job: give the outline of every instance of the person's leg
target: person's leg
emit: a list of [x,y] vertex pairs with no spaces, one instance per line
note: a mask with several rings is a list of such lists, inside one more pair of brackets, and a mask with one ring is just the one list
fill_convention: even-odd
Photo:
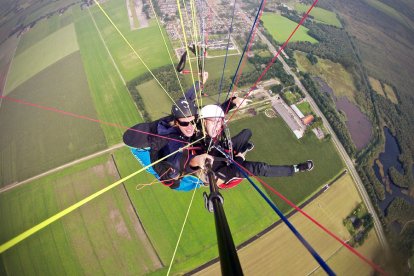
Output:
[[[243,167],[247,169],[250,173],[256,176],[273,177],[292,176],[294,173],[294,167],[290,165],[270,165],[266,163],[262,162],[256,162],[244,161],[240,158],[235,157],[235,161],[237,162]],[[245,178],[243,174],[234,163],[229,165],[224,165],[215,167],[215,169],[213,165],[213,170],[218,178],[225,182],[226,182],[235,177]]]
[[244,152],[246,149],[247,144],[248,144],[250,139],[252,135],[252,133],[250,129],[243,129],[242,131],[235,136],[231,138],[232,143],[233,147],[233,151],[237,153],[242,152]]
[[[245,161],[240,157],[236,157],[234,160],[243,167],[250,172],[249,175],[251,174],[256,176],[273,177],[277,177],[292,176],[296,171],[303,172],[309,171],[313,169],[313,163],[311,160],[295,165],[270,165],[266,163],[262,162],[257,162]],[[219,164],[213,164],[213,170],[218,178],[219,178],[218,183],[226,183],[234,178],[244,178],[244,175],[235,164],[231,164],[227,165],[225,162],[221,162],[219,166]]]
[[292,176],[294,173],[294,167],[291,165],[270,165],[266,163],[262,162],[254,162],[246,161],[240,164],[244,167],[255,176],[274,177]]

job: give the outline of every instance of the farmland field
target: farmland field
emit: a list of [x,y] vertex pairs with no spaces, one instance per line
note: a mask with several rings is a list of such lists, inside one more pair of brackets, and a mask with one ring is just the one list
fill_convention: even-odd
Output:
[[70,9],[60,16],[56,14],[46,20],[41,20],[32,28],[27,32],[23,34],[20,40],[17,51],[16,50],[16,55],[18,55],[48,36],[66,26],[72,23],[72,10]]
[[[334,26],[339,28],[343,26],[342,25],[341,23],[334,12],[317,7],[314,7],[310,13],[310,15],[314,17],[316,21],[326,24]],[[293,7],[300,13],[305,13],[310,7],[310,5],[300,4],[302,3],[298,3]]]
[[[142,240],[142,234],[139,229],[139,222],[131,206],[123,186],[118,186],[29,237],[0,255],[1,261],[9,274],[14,275],[34,274],[43,275],[73,275],[86,274],[93,275],[102,274],[141,275],[160,267],[159,262],[148,249],[148,244]],[[4,193],[0,194],[0,217],[2,224],[0,231],[0,242],[3,243],[80,200],[112,183],[118,179],[118,175],[110,156],[106,155],[75,166]]]
[[[319,265],[285,225],[281,224],[259,239],[239,251],[239,256],[245,275],[308,275]],[[329,189],[314,200],[303,209],[308,214],[345,241],[350,235],[341,222],[355,207],[361,200],[352,180],[348,174],[338,180]],[[351,271],[362,272],[353,275],[366,275],[372,271],[368,265],[357,258],[344,248],[341,249],[342,245],[317,227],[301,214],[297,213],[290,218],[291,222],[320,255],[325,260],[329,259],[328,263],[337,275],[347,274]],[[375,250],[362,250],[365,256],[372,259],[376,256],[379,243],[374,233],[371,231],[369,240],[366,241],[368,247]],[[196,275],[218,275],[219,265],[215,264]],[[335,254],[339,248],[341,254]]]
[[[292,21],[287,18],[277,14],[265,12],[262,17],[262,21],[264,22],[264,26],[268,31],[274,38],[278,43],[284,43],[288,38],[293,30],[296,28],[297,24],[296,22]],[[290,42],[301,41],[307,41],[313,43],[317,43],[318,41],[312,37],[307,34],[308,30],[306,27],[301,26],[291,38]]]
[[173,101],[169,97],[160,87],[155,80],[151,80],[137,86],[140,95],[144,103],[145,108],[152,120],[155,120],[170,114]]
[[[212,58],[207,58],[205,61],[205,71],[209,72],[209,80],[220,79],[221,77],[225,59],[225,57],[216,57]],[[241,55],[236,55],[232,56],[227,57],[226,67],[224,72],[225,76],[229,77],[233,76],[237,68]],[[248,72],[254,69],[249,63],[247,63],[242,72]],[[196,62],[192,59],[192,67],[194,71],[198,71],[196,64]],[[187,62],[187,67],[189,70],[189,66]]]
[[[151,69],[163,66],[170,63],[170,59],[164,45],[158,26],[154,20],[149,21],[149,27],[132,31],[130,29],[130,24],[128,19],[126,5],[125,1],[119,0],[105,2],[107,3],[100,5],[104,11],[111,19],[116,27],[128,41],[134,50],[127,44],[99,7],[94,6],[91,11],[94,18],[107,46],[114,57],[115,61],[126,81],[128,81],[142,74],[147,72],[147,70],[139,59],[136,54],[137,53],[147,65]],[[166,44],[172,52],[170,43]]]
[[[0,164],[1,186],[25,179],[73,160],[97,151],[106,147],[105,139],[99,125],[95,123],[74,118],[33,107],[20,104],[4,99],[0,109],[0,128],[1,132],[0,141]],[[50,66],[11,92],[10,97],[83,115],[96,118],[96,113],[89,93],[88,84],[85,77],[79,52],[75,52]]]
[[47,1],[40,1],[35,4],[31,5],[29,4],[30,6],[28,10],[27,8],[28,12],[24,19],[24,24],[28,24],[36,20],[41,17],[51,13],[53,12],[57,12],[58,10],[68,6],[75,3],[80,3],[76,0],[58,0],[54,1],[51,0]]
[[75,30],[73,24],[71,24],[58,30],[32,46],[20,54],[14,57],[8,76],[6,85],[5,94],[7,95],[17,87],[60,59],[80,49],[77,43]]
[[1,2],[0,15],[0,43],[4,41],[12,32],[18,26],[22,24],[27,25],[37,20],[41,17],[48,15],[59,10],[59,9],[78,1],[76,0],[55,0],[33,1],[29,0],[15,1],[11,1],[5,0]]
[[[100,120],[127,127],[138,123],[141,119],[128,91],[123,83],[102,42],[89,14],[85,11],[76,11],[75,23],[76,31],[83,63],[87,77],[94,104]],[[121,142],[124,129],[106,125],[102,125],[108,145],[116,144]]]
[[323,59],[318,57],[318,63],[314,65],[311,64],[304,53],[296,51],[294,55],[298,65],[299,70],[310,73],[313,75],[321,77],[332,89],[336,97],[340,97],[344,96],[348,98],[351,102],[355,103],[355,96],[358,92],[355,87],[352,76],[341,64],[333,62],[327,59]]
[[[339,275],[343,275],[347,274],[352,275],[368,275],[372,274],[373,270],[368,264],[362,263],[362,261],[343,247],[333,254],[326,263]],[[381,249],[381,245],[379,244],[378,239],[375,233],[371,231],[368,236],[363,245],[356,248],[358,252],[372,260],[377,263],[382,258],[384,253]],[[315,271],[315,275],[327,275],[320,267]]]

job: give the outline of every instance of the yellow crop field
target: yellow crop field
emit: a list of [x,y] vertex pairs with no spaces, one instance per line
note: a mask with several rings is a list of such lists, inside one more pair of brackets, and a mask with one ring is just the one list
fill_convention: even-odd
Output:
[[372,77],[369,77],[369,82],[374,91],[381,95],[385,97],[385,94],[382,88],[381,82],[378,80]]
[[[343,247],[341,247],[328,261],[327,259],[327,264],[334,270],[337,275],[372,275],[372,268],[368,265],[366,265],[356,256]],[[376,257],[380,252],[380,246],[377,237],[372,230],[362,246],[357,248],[358,252],[365,256]],[[315,271],[314,275],[326,275],[325,271],[320,268]]]
[[384,90],[386,95],[388,99],[390,99],[393,103],[398,104],[398,100],[396,96],[393,88],[387,84],[384,84]]
[[[243,270],[246,275],[305,275],[320,270],[319,265],[291,232],[283,223],[274,229],[249,245],[241,249],[238,253]],[[344,175],[327,190],[306,206],[303,210],[328,229],[344,240],[350,239],[350,235],[343,225],[342,221],[356,206],[361,200],[352,180],[349,175]],[[303,236],[313,247],[324,260],[328,260],[328,263],[334,271],[342,272],[351,270],[365,274],[369,274],[371,268],[365,263],[361,261],[339,243],[311,222],[301,214],[296,213],[289,220]],[[361,248],[365,256],[370,259],[374,257],[379,247],[379,243],[375,234],[371,230],[370,237]],[[218,275],[221,267],[217,263],[199,273],[199,275]]]

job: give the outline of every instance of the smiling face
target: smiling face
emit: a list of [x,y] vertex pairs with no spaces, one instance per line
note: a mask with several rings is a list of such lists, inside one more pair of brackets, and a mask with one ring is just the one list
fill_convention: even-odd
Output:
[[180,130],[186,137],[190,137],[194,134],[195,128],[195,116],[191,116],[184,118],[180,118],[176,119],[176,123],[178,126]]
[[218,136],[220,134],[223,127],[223,122],[224,118],[218,117],[220,118],[205,118],[204,122],[206,131],[208,135],[212,138],[214,138]]

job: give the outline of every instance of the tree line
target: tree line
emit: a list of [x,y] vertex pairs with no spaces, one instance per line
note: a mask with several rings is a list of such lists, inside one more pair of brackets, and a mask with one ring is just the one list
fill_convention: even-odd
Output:
[[[182,91],[181,86],[185,89],[188,87],[182,75],[179,75],[180,83],[176,76],[175,69],[172,68],[170,64],[153,70],[152,72],[161,84],[174,100],[176,100],[182,96]],[[143,116],[144,121],[151,121],[149,114],[145,108],[144,103],[140,94],[138,87],[138,85],[154,79],[150,72],[148,72],[135,78],[128,82],[126,85],[137,107],[141,112]]]

